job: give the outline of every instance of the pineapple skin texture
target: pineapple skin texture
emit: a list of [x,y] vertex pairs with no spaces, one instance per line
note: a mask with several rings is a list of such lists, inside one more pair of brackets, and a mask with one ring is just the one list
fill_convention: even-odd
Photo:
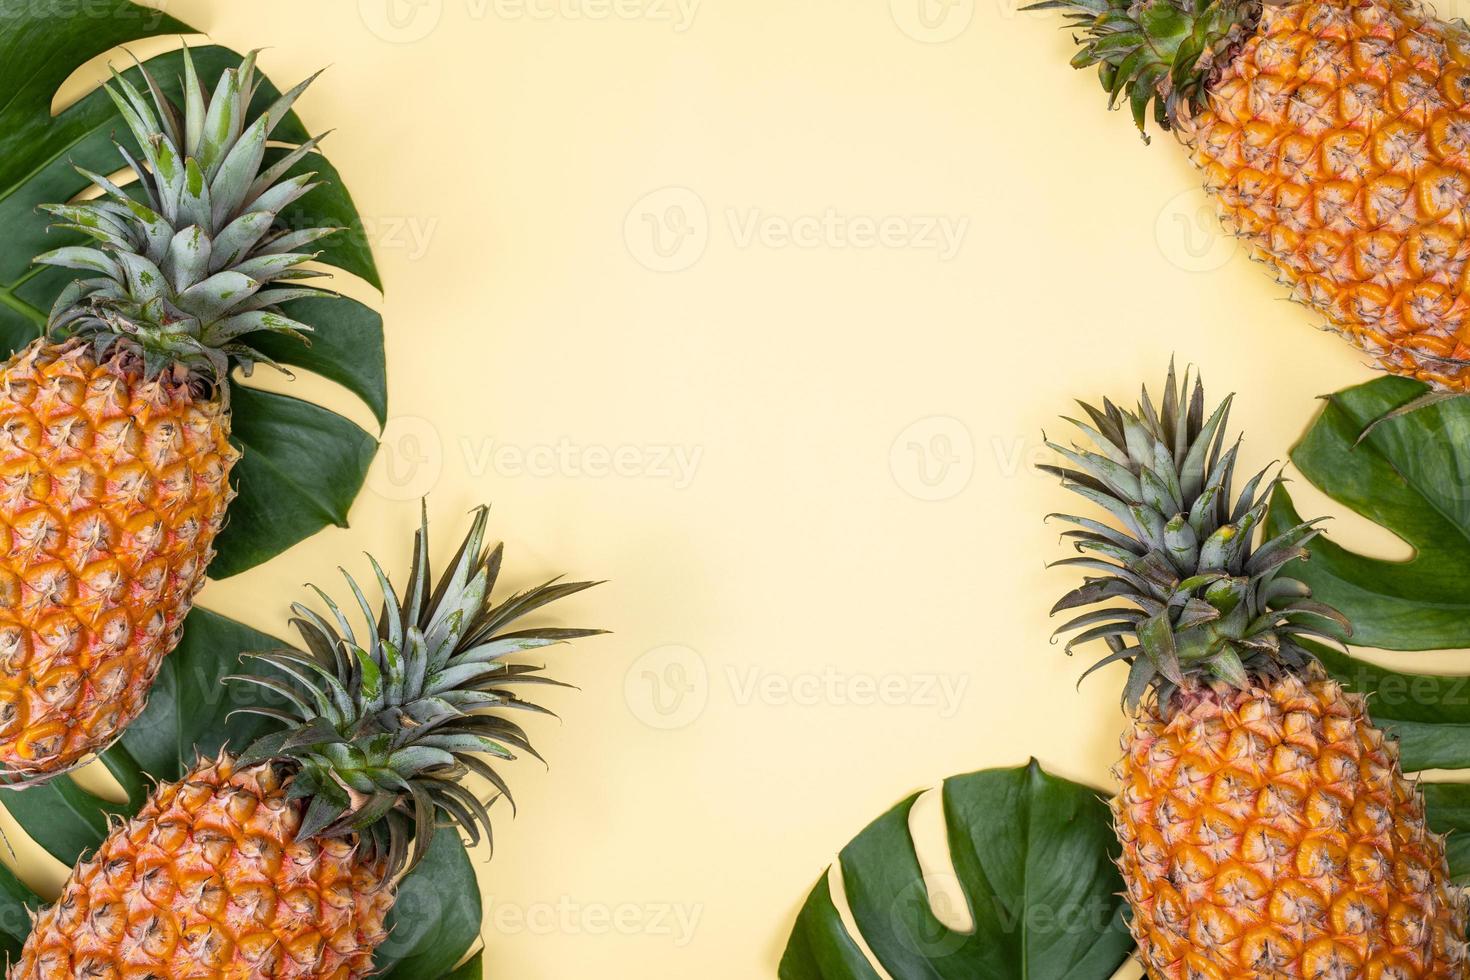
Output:
[[35,342],[0,365],[0,571],[0,765],[11,782],[30,782],[67,769],[111,743],[141,712],[163,657],[174,648],[207,569],[232,493],[227,476],[240,454],[229,444],[229,415],[219,399],[199,400],[172,379],[144,380],[140,371],[115,357],[99,365],[85,344]]
[[1401,0],[1327,0],[1264,7],[1257,29],[1209,87],[1208,108],[1180,124],[1179,135],[1204,173],[1206,189],[1217,199],[1223,220],[1304,304],[1386,369],[1451,391],[1470,391],[1470,365],[1447,364],[1445,359],[1470,361],[1470,66],[1470,35]]
[[1112,803],[1134,932],[1143,962],[1154,980],[1217,980],[1221,978],[1466,978],[1464,898],[1449,885],[1443,838],[1427,830],[1422,795],[1399,771],[1397,748],[1367,717],[1362,696],[1350,694],[1318,671],[1224,694],[1202,686],[1177,694],[1165,718],[1155,704],[1143,707],[1123,739],[1124,756],[1114,771],[1122,787]]
[[393,888],[384,887],[381,863],[360,860],[354,843],[341,839],[297,841],[303,803],[286,798],[287,787],[270,763],[241,768],[228,754],[198,765],[179,782],[160,786],[137,816],[115,828],[96,853],[75,868],[56,903],[40,914],[18,960],[7,972],[8,980],[174,978],[315,978],[349,980],[370,976],[373,951],[386,937],[385,920],[393,901]]

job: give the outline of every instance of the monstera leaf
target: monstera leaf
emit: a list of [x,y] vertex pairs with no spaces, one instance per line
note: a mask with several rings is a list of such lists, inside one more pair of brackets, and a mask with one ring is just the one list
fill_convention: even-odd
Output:
[[0,865],[0,956],[7,962],[13,962],[18,955],[30,930],[31,916],[42,908],[43,901],[11,871]]
[[1449,835],[1446,843],[1452,879],[1461,886],[1470,883],[1470,832],[1470,792],[1470,784],[1426,783],[1423,787],[1431,825],[1436,832]]
[[[27,834],[57,859],[70,866],[98,847],[109,831],[109,820],[133,815],[143,805],[154,780],[176,780],[202,755],[210,756],[227,747],[239,750],[260,734],[265,721],[254,715],[233,712],[249,703],[261,703],[261,689],[254,685],[223,682],[225,674],[270,671],[252,659],[239,664],[219,651],[277,649],[286,646],[282,641],[203,610],[196,610],[181,646],[167,658],[149,707],[119,743],[100,757],[124,791],[125,799],[118,803],[87,791],[69,776],[60,776],[40,786],[0,798]],[[481,974],[452,972],[479,939],[481,900],[475,874],[464,845],[454,833],[437,833],[426,858],[401,884],[390,922],[390,937],[375,957],[382,976],[406,980],[435,980],[442,977],[477,977]],[[39,907],[41,900],[0,867],[0,951],[19,947],[30,929],[25,909]]]
[[483,909],[472,864],[463,845],[454,833],[438,833],[421,863],[399,888],[388,923],[389,937],[374,957],[382,980],[421,980],[425,978],[482,976],[479,972],[468,975],[453,971],[468,949],[479,940]]
[[[1397,377],[1387,377],[1328,396],[1319,415],[1290,454],[1297,469],[1325,494],[1396,534],[1414,549],[1405,561],[1382,560],[1353,552],[1333,542],[1330,531],[1312,543],[1310,560],[1293,564],[1289,573],[1309,584],[1315,596],[1342,611],[1353,624],[1352,644],[1394,650],[1428,650],[1470,645],[1470,474],[1470,399],[1450,399],[1394,417],[1390,414],[1427,393],[1424,384]],[[1373,720],[1398,738],[1404,770],[1470,769],[1470,676],[1406,674],[1382,668],[1350,654],[1315,644],[1312,651],[1346,688],[1369,695]],[[1429,820],[1435,831],[1448,832],[1451,872],[1457,881],[1470,881],[1470,785],[1424,783]],[[1300,522],[1297,510],[1284,487],[1273,497],[1268,534]]]
[[[1354,622],[1354,644],[1402,651],[1470,647],[1470,505],[1470,399],[1455,398],[1393,418],[1384,417],[1426,393],[1427,386],[1405,378],[1387,377],[1328,396],[1322,411],[1290,455],[1299,471],[1324,493],[1403,539],[1415,552],[1406,562],[1381,560],[1354,553],[1327,539],[1314,541],[1310,561],[1293,566],[1293,574],[1307,582],[1316,597],[1343,611]],[[1276,496],[1273,527],[1287,527],[1297,514],[1284,490]]]
[[[0,352],[17,349],[40,335],[53,300],[74,275],[31,264],[36,254],[71,243],[67,234],[49,229],[52,220],[36,209],[41,204],[68,201],[88,186],[74,165],[106,174],[119,169],[114,137],[142,158],[106,93],[96,89],[54,117],[50,109],[59,86],[86,60],[142,37],[194,32],[189,26],[160,12],[123,0],[91,0],[84,4],[46,0],[0,0],[0,229]],[[216,577],[230,576],[264,561],[330,524],[345,525],[349,506],[362,485],[376,443],[372,436],[341,416],[296,398],[251,389],[235,384],[233,429],[244,456],[234,475],[239,493],[210,571]],[[275,338],[264,351],[281,362],[329,377],[363,398],[381,425],[387,414],[381,318],[370,309],[349,299],[300,301],[285,312],[316,327],[312,346]],[[281,214],[292,227],[330,226],[345,229],[325,241],[320,261],[380,286],[360,218],[339,175],[320,153],[309,153],[292,172],[316,171],[326,182]],[[192,52],[201,76],[211,87],[223,68],[239,64],[237,53],[208,45]],[[179,99],[182,56],[174,51],[146,62],[170,98]],[[308,132],[294,115],[284,120],[273,138],[294,144],[307,140]],[[260,111],[280,94],[268,81],[257,94],[254,109]],[[135,68],[124,74],[140,82]]]
[[[1110,978],[1134,949],[1124,918],[1123,884],[1112,861],[1117,851],[1107,809],[1096,790],[1049,775],[1034,761],[1020,769],[986,771],[952,777],[943,783],[942,798],[955,874],[975,928],[957,932],[937,919],[908,824],[916,793],[873,822],[842,850],[839,859],[846,898],[859,934],[892,980],[951,978],[1008,980],[1017,976],[1064,977],[1074,980]],[[843,922],[825,874],[804,903],[780,965],[781,980],[878,980],[879,974]]]
[[483,955],[478,953],[461,967],[448,976],[445,980],[479,980],[484,976],[483,967]]

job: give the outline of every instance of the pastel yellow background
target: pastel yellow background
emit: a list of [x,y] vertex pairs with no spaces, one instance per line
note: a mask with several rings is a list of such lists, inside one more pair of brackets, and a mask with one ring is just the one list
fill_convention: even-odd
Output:
[[[1235,391],[1247,469],[1281,458],[1316,409],[1315,396],[1372,377],[1362,359],[1311,323],[1216,227],[1189,165],[1168,136],[1145,148],[1123,114],[1106,114],[1093,75],[1069,72],[1070,42],[1053,21],[1002,0],[170,0],[168,10],[237,50],[266,45],[261,65],[279,83],[331,66],[298,107],[311,129],[336,129],[326,145],[365,217],[384,278],[392,424],[349,529],[331,529],[265,566],[206,590],[206,606],[284,635],[286,604],[373,550],[401,578],[418,495],[427,493],[442,557],[471,505],[489,500],[514,585],[562,571],[611,581],[560,610],[564,620],[614,629],[612,636],[551,652],[556,674],[581,688],[546,695],[565,720],[533,723],[550,768],[515,764],[520,818],[501,812],[495,860],[479,865],[487,901],[486,974],[506,979],[772,977],[797,907],[842,843],[903,796],[952,774],[1039,757],[1051,771],[1106,787],[1120,724],[1115,670],[1073,690],[1082,663],[1049,642],[1048,606],[1073,580],[1042,565],[1064,553],[1042,515],[1070,502],[1033,464],[1047,458],[1040,435],[1075,397],[1133,399],[1141,382],[1160,383],[1169,355],[1202,365],[1214,395]],[[263,382],[321,399],[369,425],[366,409],[327,382]],[[1385,533],[1342,520],[1332,530],[1350,544],[1402,551]],[[63,871],[19,842],[26,877],[54,889]],[[73,79],[76,93],[102,77],[102,59]],[[1303,510],[1336,510],[1298,483]],[[379,303],[364,284],[338,280],[345,292]]]

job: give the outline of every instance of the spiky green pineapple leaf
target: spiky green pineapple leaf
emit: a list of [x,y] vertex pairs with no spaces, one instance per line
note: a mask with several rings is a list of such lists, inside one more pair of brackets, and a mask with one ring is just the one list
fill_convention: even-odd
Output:
[[[916,793],[873,822],[842,850],[839,859],[849,907],[858,930],[887,974],[897,980],[944,977],[1009,979],[1021,975],[1103,980],[1112,976],[1134,948],[1124,921],[1123,883],[1112,861],[1117,851],[1107,810],[1098,791],[1048,774],[1034,761],[1018,769],[990,770],[948,778],[942,791],[951,857],[976,927],[970,932],[953,931],[935,917],[908,823]],[[843,923],[825,874],[804,903],[780,965],[780,980],[876,980],[879,975]]]
[[[143,37],[195,33],[186,23],[126,0],[96,0],[85,5],[57,5],[18,0],[0,2],[0,160],[0,309],[0,352],[16,350],[39,336],[52,301],[76,274],[31,264],[37,254],[81,239],[49,227],[55,219],[36,210],[40,204],[68,201],[88,184],[73,165],[105,174],[120,168],[114,137],[138,158],[141,153],[107,93],[95,89],[54,117],[49,110],[57,90],[78,66],[98,55]],[[236,471],[239,493],[211,573],[217,578],[236,573],[278,554],[328,524],[340,524],[365,479],[371,436],[343,417],[320,409],[310,430],[313,450],[309,457],[276,441],[248,447],[255,460]],[[278,362],[323,374],[363,399],[380,423],[387,417],[381,318],[362,304],[344,299],[302,301],[296,311],[310,313],[316,331],[310,348],[276,336],[260,346]],[[312,246],[323,251],[318,261],[380,285],[361,219],[341,177],[321,153],[311,152],[289,172],[316,171],[325,182],[281,213],[289,227],[333,226],[344,230]],[[248,392],[237,382],[236,430],[277,431],[301,415],[293,400]],[[219,46],[191,49],[201,77],[210,89],[224,68],[237,66],[240,56]],[[182,56],[175,50],[145,62],[169,98],[179,99]],[[299,144],[309,132],[296,115],[288,113],[272,138]],[[280,94],[268,80],[263,80],[251,109],[258,113]],[[136,67],[121,72],[133,84],[142,84]],[[290,471],[288,482],[267,475]]]

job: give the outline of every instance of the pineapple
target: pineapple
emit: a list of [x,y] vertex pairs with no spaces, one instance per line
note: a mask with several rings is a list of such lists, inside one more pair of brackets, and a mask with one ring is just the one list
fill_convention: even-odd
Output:
[[0,364],[0,533],[7,555],[0,576],[0,784],[23,787],[58,774],[105,747],[141,712],[162,659],[176,645],[194,597],[202,585],[233,492],[228,477],[240,454],[230,443],[229,372],[263,359],[249,344],[264,331],[302,334],[310,328],[283,316],[276,304],[324,293],[306,283],[307,247],[333,229],[285,230],[277,219],[281,210],[313,188],[311,176],[283,176],[317,141],[310,141],[265,168],[266,141],[310,80],[287,93],[251,122],[245,116],[259,83],[252,55],[222,75],[212,95],[205,92],[186,49],[183,109],[171,105],[147,70],[141,72],[149,97],[116,71],[106,88],[143,152],[143,162],[117,147],[138,178],[135,196],[104,176],[86,171],[97,197],[45,207],[65,229],[88,236],[90,245],[59,248],[36,258],[37,263],[83,272],[56,300],[45,336]]
[[1387,371],[1427,381],[1438,395],[1470,391],[1470,109],[1470,36],[1463,24],[1437,20],[1412,0],[1323,0],[1278,4],[1249,0],[1048,0],[1033,7],[1064,10],[1081,48],[1071,63],[1078,68],[1097,65],[1111,101],[1127,99],[1140,129],[1149,115],[1179,137],[1203,173],[1205,188],[1217,201],[1224,224],[1306,305]]
[[437,584],[430,579],[426,522],[417,535],[407,591],[395,594],[377,563],[372,563],[383,594],[382,612],[375,618],[361,588],[348,576],[348,592],[376,631],[361,643],[337,605],[323,594],[329,619],[299,604],[292,607],[307,653],[287,650],[255,656],[295,681],[252,675],[230,678],[267,687],[285,708],[249,708],[282,724],[239,754],[201,760],[177,783],[159,785],[137,816],[115,828],[97,851],[75,868],[56,903],[40,914],[7,980],[62,980],[79,977],[360,979],[371,974],[374,949],[384,940],[396,882],[421,859],[439,825],[457,827],[476,841],[491,832],[487,807],[461,780],[476,773],[510,801],[505,781],[481,756],[512,760],[515,749],[536,755],[521,727],[506,715],[512,709],[543,711],[512,693],[517,684],[551,683],[536,666],[506,663],[506,656],[601,631],[555,628],[509,629],[521,616],[594,584],[551,582],[496,603],[490,601],[503,551],[484,547],[486,508],[479,509],[467,538]]
[[1067,646],[1102,638],[1111,650],[1095,667],[1120,661],[1130,665],[1123,699],[1131,719],[1115,774],[1121,787],[1111,806],[1121,849],[1120,864],[1142,961],[1153,980],[1237,978],[1466,978],[1465,907],[1449,883],[1444,840],[1426,829],[1422,794],[1400,771],[1397,747],[1369,720],[1364,699],[1330,680],[1302,641],[1346,635],[1347,621],[1282,570],[1291,561],[1305,558],[1317,524],[1310,521],[1258,542],[1268,499],[1282,476],[1254,475],[1234,497],[1230,487],[1239,444],[1225,441],[1229,398],[1207,417],[1200,379],[1178,385],[1172,367],[1159,405],[1145,392],[1137,412],[1083,406],[1089,421],[1074,421],[1097,451],[1052,446],[1069,464],[1050,468],[1071,489],[1107,510],[1116,524],[1062,514],[1080,556],[1062,561],[1093,574],[1055,605],[1054,613],[1106,603],[1065,623],[1057,632],[1079,631]]

